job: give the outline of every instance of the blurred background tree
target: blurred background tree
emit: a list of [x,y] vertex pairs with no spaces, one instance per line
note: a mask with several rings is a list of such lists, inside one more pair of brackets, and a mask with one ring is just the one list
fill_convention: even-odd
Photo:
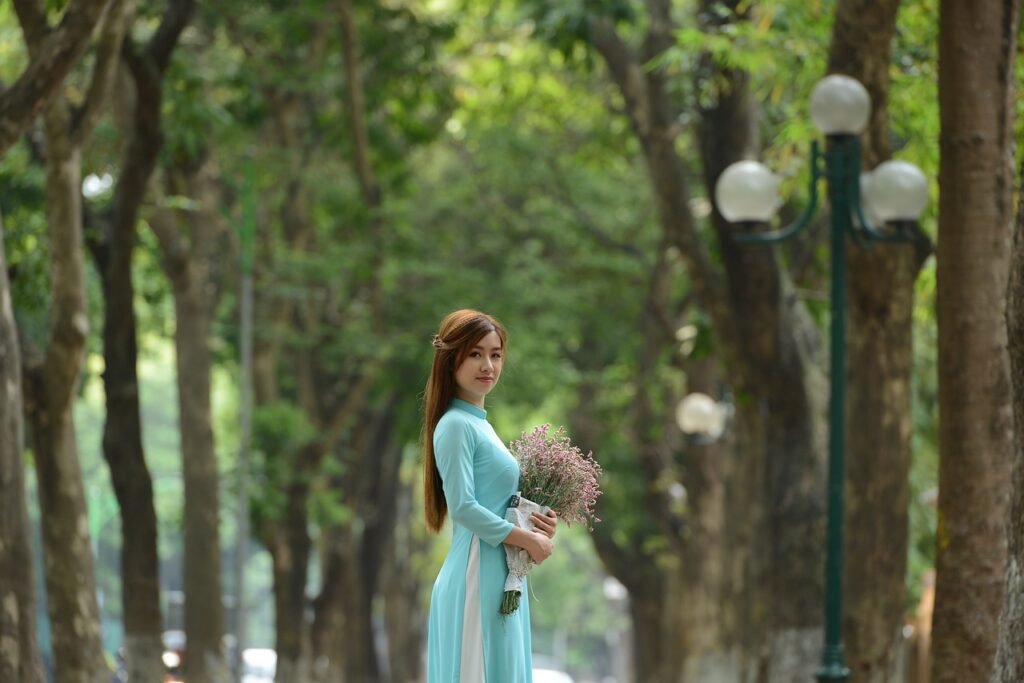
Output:
[[[897,154],[939,178],[938,2],[675,1],[415,0],[375,3],[334,0],[253,3],[113,2],[87,47],[66,36],[65,51],[85,51],[58,86],[37,95],[49,113],[28,125],[4,108],[14,86],[0,94],[0,131],[17,130],[0,163],[0,205],[12,314],[3,319],[5,377],[24,378],[25,445],[18,431],[22,409],[9,402],[0,465],[4,517],[2,573],[18,586],[18,617],[1,616],[0,632],[17,634],[21,654],[0,664],[31,682],[36,622],[43,662],[63,680],[109,680],[99,655],[124,652],[132,680],[156,680],[167,632],[185,632],[189,682],[226,681],[238,617],[247,622],[244,646],[276,649],[278,681],[419,681],[429,590],[449,540],[423,531],[419,475],[420,404],[436,323],[449,310],[472,306],[495,314],[510,327],[509,363],[487,409],[506,441],[541,421],[563,425],[605,468],[598,526],[560,530],[554,558],[531,575],[535,651],[586,681],[810,681],[821,647],[828,285],[826,223],[778,251],[738,248],[710,199],[717,174],[738,157],[761,158],[780,171],[791,218],[805,199],[807,146],[815,135],[804,104],[815,81],[833,70],[857,76],[873,94],[874,114],[864,143],[867,167]],[[845,640],[856,681],[904,681],[910,652],[906,633],[935,563],[939,458],[936,262],[926,247],[851,252]],[[245,560],[246,612],[237,615],[236,557],[241,391],[241,226],[254,231],[255,314],[252,458],[248,473],[253,544]],[[43,26],[72,21],[89,2],[19,3],[0,8],[0,81],[14,84],[42,52]],[[681,433],[678,402],[693,391],[708,394],[733,411],[723,436],[714,442]],[[50,470],[44,445],[58,433],[31,378],[37,367],[64,368],[45,393],[76,438]],[[80,638],[63,615],[56,578],[72,569],[94,643]],[[34,599],[20,558],[29,556],[23,518],[48,539],[33,555],[48,584]],[[932,201],[918,229],[934,239],[940,202]],[[1020,130],[1019,101],[1005,99],[1006,131]],[[34,349],[57,349],[68,364],[37,363]],[[996,200],[1013,205],[1009,181]],[[969,51],[987,39],[966,35]],[[81,339],[56,334],[68,324]]]

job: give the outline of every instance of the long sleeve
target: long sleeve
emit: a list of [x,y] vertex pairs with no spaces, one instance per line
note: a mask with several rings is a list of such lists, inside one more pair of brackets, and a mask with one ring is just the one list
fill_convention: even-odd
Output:
[[452,520],[470,531],[492,546],[498,547],[514,528],[511,523],[479,504],[476,498],[473,461],[475,440],[472,427],[461,420],[441,420],[434,433],[434,444],[435,460],[442,478],[444,493]]

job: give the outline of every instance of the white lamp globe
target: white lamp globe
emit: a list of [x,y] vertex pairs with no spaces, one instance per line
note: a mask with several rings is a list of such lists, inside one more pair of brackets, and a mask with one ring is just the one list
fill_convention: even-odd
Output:
[[810,113],[816,127],[825,135],[842,134],[859,135],[866,126],[870,115],[871,103],[869,94],[860,82],[851,77],[835,74],[823,78],[815,87],[810,98]]
[[928,182],[922,171],[914,165],[903,161],[891,160],[883,163],[872,171],[864,189],[864,203],[869,209],[872,216],[877,216],[881,221],[918,220],[928,201]]
[[678,425],[683,433],[718,438],[724,430],[725,416],[724,412],[714,399],[704,393],[690,393],[678,404],[676,416]]
[[779,187],[779,178],[760,162],[744,160],[732,164],[725,169],[716,182],[715,191],[715,201],[721,215],[730,222],[751,221],[770,221],[780,204]]

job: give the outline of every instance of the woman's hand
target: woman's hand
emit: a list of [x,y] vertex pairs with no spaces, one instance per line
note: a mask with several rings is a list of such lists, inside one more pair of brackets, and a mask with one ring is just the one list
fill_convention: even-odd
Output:
[[539,530],[527,530],[515,525],[503,542],[504,544],[525,549],[535,564],[540,564],[552,554],[554,546],[553,542],[549,536]]
[[539,565],[552,554],[554,546],[553,541],[546,535],[538,531],[529,532],[532,538],[530,543],[525,548],[535,564]]
[[544,534],[549,538],[554,538],[558,519],[557,514],[553,510],[549,510],[545,515],[538,513],[531,514],[531,522],[533,523],[535,530]]

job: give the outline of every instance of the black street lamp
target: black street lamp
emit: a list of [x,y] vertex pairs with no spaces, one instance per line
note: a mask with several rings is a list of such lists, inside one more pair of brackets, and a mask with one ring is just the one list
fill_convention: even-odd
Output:
[[741,161],[728,166],[716,182],[715,196],[717,208],[726,220],[743,224],[745,231],[734,236],[738,242],[750,244],[772,244],[792,237],[808,225],[816,208],[818,180],[826,178],[831,216],[831,284],[829,442],[827,551],[825,574],[825,642],[818,681],[847,681],[850,670],[845,666],[841,639],[843,520],[846,281],[846,240],[848,236],[866,249],[878,242],[906,242],[915,240],[914,226],[928,200],[927,180],[917,167],[902,161],[887,161],[862,178],[859,134],[865,129],[870,113],[870,96],[856,79],[832,74],[817,84],[810,99],[811,116],[817,128],[826,135],[826,151],[822,154],[817,142],[812,143],[808,206],[792,225],[779,230],[759,231],[758,227],[771,221],[779,205],[778,177],[757,161]]

